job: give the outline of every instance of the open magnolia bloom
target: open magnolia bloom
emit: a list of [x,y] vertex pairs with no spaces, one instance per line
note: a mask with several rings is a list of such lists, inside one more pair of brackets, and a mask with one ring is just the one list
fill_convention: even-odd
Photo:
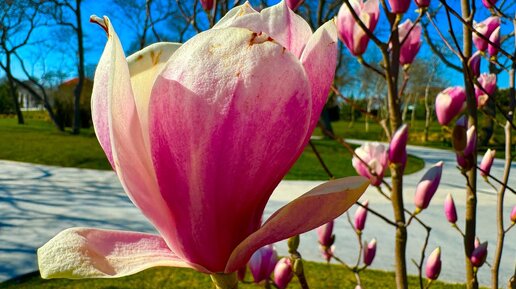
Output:
[[150,46],[125,59],[120,42],[108,18],[91,18],[107,31],[108,40],[95,75],[92,102],[92,113],[97,137],[129,197],[156,228],[160,235],[86,228],[74,228],[63,231],[37,251],[41,274],[45,278],[119,277],[157,266],[190,267],[202,272],[219,275],[233,273],[244,266],[255,251],[263,246],[313,229],[332,220],[348,209],[360,196],[369,184],[365,178],[353,177],[332,181],[315,188],[277,211],[262,226],[261,219],[265,206],[274,189],[302,152],[318,120],[334,76],[337,58],[337,34],[334,22],[330,21],[313,33],[307,23],[282,2],[259,13],[247,4],[234,8],[212,29],[199,34],[183,44],[159,43]]

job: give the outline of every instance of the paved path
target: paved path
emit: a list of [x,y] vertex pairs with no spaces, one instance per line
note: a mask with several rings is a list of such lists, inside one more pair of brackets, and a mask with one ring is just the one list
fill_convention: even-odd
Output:
[[[117,179],[113,172],[54,167],[6,161],[0,161],[0,281],[37,269],[35,250],[53,236],[63,229],[75,226],[88,226],[101,228],[131,230],[154,232],[153,228],[130,202],[123,192]],[[423,158],[426,162],[425,169],[419,172],[405,177],[405,200],[407,208],[413,209],[412,201],[415,186],[426,169],[439,160],[444,160],[446,164],[441,185],[429,208],[420,215],[433,228],[429,246],[430,251],[438,245],[442,246],[443,258],[443,271],[441,275],[444,280],[461,282],[463,278],[463,263],[462,246],[457,232],[450,227],[443,216],[442,205],[447,192],[453,193],[458,206],[459,222],[462,227],[464,206],[460,206],[464,199],[464,179],[454,167],[455,163],[454,155],[448,151],[409,146],[409,153]],[[393,230],[381,220],[370,214],[363,237],[369,240],[375,236],[378,240],[377,258],[373,264],[373,268],[393,270]],[[493,190],[480,179],[479,184],[478,230],[481,240],[488,240],[491,254],[495,243],[495,196]],[[267,216],[290,200],[322,182],[316,181],[283,181],[276,190],[266,208]],[[356,259],[356,240],[345,217],[340,217],[336,223],[336,254],[350,263]],[[508,234],[502,263],[501,280],[503,285],[513,271],[516,259],[516,229]],[[314,231],[303,235],[300,250],[306,259],[321,261]],[[419,254],[424,235],[424,231],[415,223],[409,229],[408,258],[416,258]],[[390,205],[373,188],[369,188],[363,198],[370,200],[371,207],[392,217]],[[516,201],[516,197],[509,192],[506,204],[507,215]],[[497,159],[493,167],[493,173],[498,176],[502,174],[503,162]],[[489,271],[487,267],[480,270],[480,282],[489,283]],[[280,254],[287,254],[285,241],[277,244]],[[409,272],[417,273],[414,267],[409,261]],[[516,188],[516,176],[509,182]]]

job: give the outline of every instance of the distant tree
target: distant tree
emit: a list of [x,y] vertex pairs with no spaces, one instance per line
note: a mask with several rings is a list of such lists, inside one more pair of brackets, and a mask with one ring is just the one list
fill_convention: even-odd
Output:
[[[20,50],[24,49],[31,44],[30,41],[35,34],[37,29],[44,25],[44,18],[40,17],[40,8],[39,1],[23,0],[18,1],[6,1],[0,2],[0,67],[5,73],[8,83],[10,96],[18,119],[18,123],[23,124],[24,121],[18,100],[18,96],[16,91],[17,87],[22,87],[33,97],[41,102],[47,111],[50,118],[57,126],[52,108],[50,104],[46,89],[40,80],[31,75],[26,67],[24,58],[20,56]],[[13,75],[13,63],[18,63],[28,81],[23,81],[19,78]]]

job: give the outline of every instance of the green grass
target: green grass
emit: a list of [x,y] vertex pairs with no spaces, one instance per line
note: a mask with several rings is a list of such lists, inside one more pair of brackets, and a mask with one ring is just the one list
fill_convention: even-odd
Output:
[[[14,288],[19,289],[103,289],[123,289],[136,288],[140,289],[175,288],[200,288],[205,289],[214,288],[208,275],[196,272],[190,269],[170,268],[154,268],[131,276],[115,279],[98,279],[68,280],[64,279],[42,280],[37,272],[20,277],[16,280],[12,280],[0,283],[0,287],[6,289]],[[304,262],[306,276],[311,289],[356,288],[354,274],[340,266],[313,262]],[[367,270],[360,274],[364,288],[395,288],[394,273],[376,270]],[[430,288],[437,289],[448,288],[452,289],[467,288],[462,284],[453,284],[438,282],[434,282]],[[241,283],[239,289],[253,289],[264,288],[263,285],[250,284],[251,277],[248,271],[245,284]],[[418,278],[409,276],[409,288],[419,288]],[[294,278],[287,288],[292,289],[302,288]]]
[[[92,129],[82,130],[80,135],[72,135],[68,132],[59,132],[47,121],[41,119],[41,117],[31,118],[29,114],[24,125],[18,125],[15,118],[0,118],[0,159],[59,166],[110,170],[111,168],[96,138]],[[342,146],[331,140],[324,139],[313,141],[325,162],[333,174],[337,177],[357,175],[351,164],[351,154]],[[308,145],[300,158],[285,178],[291,180],[295,179],[312,180],[326,180],[328,177],[311,149]],[[423,169],[424,163],[420,158],[410,156],[405,173],[411,173]]]

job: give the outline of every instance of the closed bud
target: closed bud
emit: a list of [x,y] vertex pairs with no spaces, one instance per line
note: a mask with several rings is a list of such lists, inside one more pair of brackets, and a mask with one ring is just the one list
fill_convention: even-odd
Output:
[[516,223],[516,206],[514,206],[510,214],[510,218],[512,222],[512,223]]
[[405,123],[395,132],[390,143],[389,148],[389,161],[392,163],[403,163],[403,158],[406,153],[406,148],[408,140],[408,127]]
[[473,251],[471,255],[470,260],[473,266],[478,268],[482,266],[485,262],[487,257],[488,251],[488,245],[487,241],[478,245]]
[[200,0],[202,6],[204,10],[212,10],[214,5],[214,1],[212,0]]
[[354,219],[354,224],[356,232],[360,232],[364,229],[367,217],[367,209],[369,203],[367,199],[363,204],[363,207],[361,206],[358,207],[355,212]]
[[445,200],[444,205],[444,209],[445,215],[447,219],[450,223],[456,223],[457,219],[457,213],[455,204],[451,194],[448,194]]
[[438,247],[431,253],[426,263],[426,267],[425,274],[426,272],[426,277],[431,280],[436,280],[438,277],[440,273],[441,269],[441,252],[440,247]]
[[[339,37],[351,53],[355,56],[361,56],[366,51],[369,40],[369,37],[357,23],[347,5],[344,3],[339,10],[337,18],[337,28],[339,33]],[[364,23],[369,30],[373,32],[377,24],[379,17],[380,9],[378,0],[358,0],[354,1],[350,1],[351,6],[360,19],[368,19]]]
[[411,0],[388,0],[388,2],[390,6],[391,9],[390,9],[392,13],[400,14],[405,13],[408,9],[410,5]]
[[416,5],[420,8],[425,8],[429,6],[430,4],[430,0],[415,0]]
[[277,255],[276,251],[272,245],[267,245],[257,250],[251,257],[249,264],[249,268],[253,276],[255,283],[258,283],[269,278],[273,271],[277,262]]
[[289,258],[283,258],[278,261],[278,262],[275,267],[274,272],[274,282],[277,286],[277,287],[281,289],[285,289],[293,277],[293,273],[292,266],[291,262]]
[[491,168],[494,161],[495,156],[496,152],[495,150],[488,149],[484,155],[479,167],[480,167],[480,175],[486,178],[490,173]]
[[447,125],[454,117],[458,115],[463,108],[465,103],[466,97],[465,89],[459,86],[454,87],[450,87],[439,93],[436,98],[435,107],[437,117],[438,121],[441,125]]
[[496,56],[498,53],[500,45],[500,27],[497,27],[490,36],[489,39],[491,43],[488,44],[488,52],[491,57],[496,57]]
[[[400,50],[399,61],[401,65],[410,65],[414,60],[416,56],[419,51],[422,44],[421,35],[422,27],[419,23],[414,25],[414,24],[411,20],[407,19],[405,22],[398,26],[399,35],[399,39],[400,43],[404,41],[401,45]],[[396,2],[400,2],[399,0]]]
[[457,152],[456,157],[457,155],[457,162],[460,167],[466,170],[471,169],[474,165],[474,154],[476,154],[477,139],[477,135],[475,126],[471,126],[467,131],[466,136],[467,134],[467,139],[466,146],[462,152]]
[[333,245],[334,239],[334,235],[332,234],[333,230],[334,222],[333,220],[317,228],[316,231],[318,238],[319,244],[325,247],[330,247]]
[[363,261],[366,266],[367,266],[371,265],[373,261],[376,254],[377,241],[373,238],[369,243],[365,242],[364,241],[363,256]]
[[289,8],[294,11],[298,9],[301,6],[304,1],[305,0],[286,0],[286,3]]
[[496,90],[496,86],[497,80],[496,74],[489,74],[483,73],[477,79],[481,87],[475,85],[475,95],[477,103],[477,108],[481,108],[485,106],[490,96],[492,96]]
[[480,74],[480,67],[482,55],[481,57],[481,51],[476,51],[470,58],[468,62],[468,65],[473,75],[473,76],[478,77]]
[[418,211],[420,211],[427,208],[440,183],[443,165],[444,163],[440,161],[427,171],[423,176],[416,188],[416,192],[414,200],[415,205]]
[[466,148],[467,140],[467,117],[464,115],[457,120],[452,133],[452,143],[453,147],[456,152],[460,152],[464,150]]
[[487,8],[489,9],[496,5],[497,0],[482,0],[483,5]]

